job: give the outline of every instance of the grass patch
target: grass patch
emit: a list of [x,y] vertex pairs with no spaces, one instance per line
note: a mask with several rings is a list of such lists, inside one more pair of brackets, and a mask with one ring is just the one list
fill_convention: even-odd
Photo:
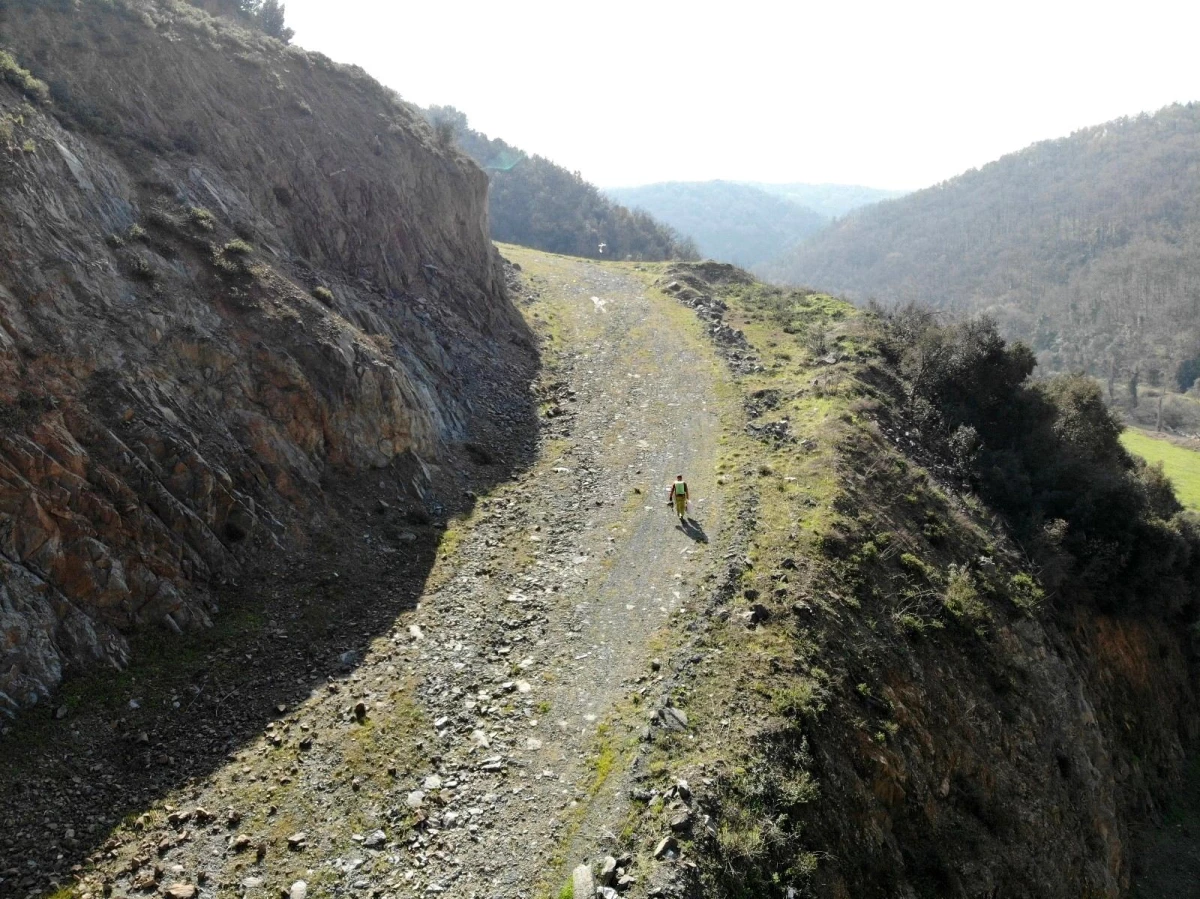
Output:
[[1125,429],[1120,438],[1122,445],[1130,452],[1153,464],[1161,464],[1167,477],[1171,482],[1181,503],[1193,511],[1200,511],[1200,451],[1192,450],[1163,439],[1154,437],[1144,431],[1133,429]]

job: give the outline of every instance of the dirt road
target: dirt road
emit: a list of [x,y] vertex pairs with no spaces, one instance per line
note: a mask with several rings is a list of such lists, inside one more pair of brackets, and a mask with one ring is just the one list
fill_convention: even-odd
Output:
[[[257,692],[239,687],[214,700],[213,719],[198,719],[192,733],[216,764],[181,765],[191,705],[208,701],[202,685],[163,698],[161,715],[176,718],[173,741],[115,720],[107,737],[92,723],[108,712],[69,719],[76,752],[44,756],[81,777],[12,784],[6,802],[27,820],[0,837],[13,851],[5,885],[56,879],[53,846],[80,846],[80,830],[94,850],[66,883],[74,896],[150,893],[202,897],[399,896],[514,897],[556,895],[573,866],[616,851],[630,805],[627,793],[647,726],[670,701],[666,660],[699,607],[703,586],[723,555],[724,512],[714,479],[719,440],[718,383],[722,370],[690,310],[647,293],[635,270],[514,249],[504,251],[523,267],[526,289],[519,301],[545,339],[540,393],[546,414],[535,462],[476,502],[469,518],[451,522],[415,608],[380,624],[359,610],[337,631],[338,603],[289,608],[287,595],[268,616],[265,635],[277,644],[274,655],[242,642],[237,659],[247,667],[273,658]],[[102,789],[124,782],[171,785],[119,803],[124,819],[113,831],[99,813],[77,823],[64,803],[68,795],[90,796],[89,777]],[[361,643],[337,656],[341,674],[317,680],[305,626],[345,635],[357,629]],[[219,715],[238,704],[267,704],[275,718],[235,740],[220,734]],[[692,522],[681,528],[667,505],[668,483],[684,473],[693,493]],[[321,572],[320,591],[345,597],[356,589],[336,572]],[[116,702],[134,717],[143,686],[122,681]],[[645,863],[633,860],[627,895],[645,895]],[[54,815],[35,813],[42,796]],[[284,694],[283,683],[299,684],[300,693]],[[412,589],[396,575],[395,594]]]

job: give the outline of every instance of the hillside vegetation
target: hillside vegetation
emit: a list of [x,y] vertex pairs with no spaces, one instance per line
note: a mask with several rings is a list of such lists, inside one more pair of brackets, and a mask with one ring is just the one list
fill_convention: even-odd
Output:
[[643,210],[676,230],[693,238],[699,253],[705,257],[749,268],[773,261],[805,238],[815,233],[828,223],[827,217],[790,200],[758,188],[732,181],[658,183],[639,187],[609,188],[604,192],[617,201],[636,210]]
[[632,211],[608,199],[593,185],[574,173],[540,156],[531,156],[498,138],[491,138],[470,128],[466,115],[452,107],[433,107],[425,111],[443,144],[455,144],[481,166],[490,177],[489,206],[491,233],[495,240],[560,253],[589,257],[644,260],[695,259],[697,250],[692,242],[643,211]]
[[[670,266],[657,287],[696,310],[726,355],[742,418],[730,411],[720,471],[745,534],[713,596],[710,626],[678,653],[682,664],[702,660],[675,698],[697,727],[695,742],[655,737],[648,768],[704,784],[702,810],[713,819],[684,846],[701,868],[688,895],[747,897],[1060,897],[1128,895],[1136,864],[1130,829],[1150,809],[1163,809],[1195,746],[1192,630],[1200,603],[1200,533],[1156,473],[1127,456],[1094,382],[1076,376],[1034,383],[1030,351],[1003,341],[987,321],[943,327],[928,312],[870,317],[818,292],[769,289],[728,266]],[[670,813],[651,799],[644,813],[661,831]],[[670,779],[650,777],[644,789],[669,789]]]
[[885,303],[919,302],[964,313],[988,312],[997,319],[1003,334],[1025,340],[1034,348],[1044,371],[1084,371],[1107,378],[1111,371],[1121,383],[1134,374],[1170,382],[1194,379],[1200,348],[1200,112],[1199,104],[1169,106],[1156,114],[1118,120],[1035,145],[925,190],[857,212],[807,242],[771,269],[770,276],[784,282],[817,285],[861,301],[874,297]]

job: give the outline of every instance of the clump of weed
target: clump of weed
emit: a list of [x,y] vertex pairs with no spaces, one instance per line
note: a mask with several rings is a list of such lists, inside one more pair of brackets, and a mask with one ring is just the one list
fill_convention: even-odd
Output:
[[933,570],[924,562],[916,556],[910,553],[903,553],[900,557],[899,562],[901,567],[906,571],[911,574],[931,581],[935,579]]
[[956,619],[977,622],[988,619],[988,609],[981,599],[972,574],[965,566],[951,565],[948,571],[946,588],[942,598],[945,607]]
[[334,302],[334,295],[330,289],[324,286],[318,286],[312,289],[312,296],[327,306],[332,306]]
[[1009,597],[1018,608],[1030,613],[1034,612],[1040,605],[1045,596],[1044,592],[1033,577],[1027,573],[1022,572],[1013,576],[1009,582]]
[[788,686],[774,692],[771,698],[771,707],[774,714],[791,719],[816,718],[825,708],[823,692],[819,684],[814,680],[803,679],[794,685]]

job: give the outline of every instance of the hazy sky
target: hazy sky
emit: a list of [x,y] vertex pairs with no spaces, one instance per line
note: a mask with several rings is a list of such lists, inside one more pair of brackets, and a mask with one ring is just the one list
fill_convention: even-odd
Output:
[[414,104],[454,105],[468,115],[473,128],[578,171],[600,186],[626,186],[665,180],[733,180],[839,182],[902,189],[928,186],[1038,140],[1066,135],[1077,128],[1200,97],[1200,66],[1196,65],[1200,4],[1183,0],[1135,2],[884,2],[658,2],[651,0],[460,2],[448,0],[286,0],[288,20],[300,45],[361,66]]

